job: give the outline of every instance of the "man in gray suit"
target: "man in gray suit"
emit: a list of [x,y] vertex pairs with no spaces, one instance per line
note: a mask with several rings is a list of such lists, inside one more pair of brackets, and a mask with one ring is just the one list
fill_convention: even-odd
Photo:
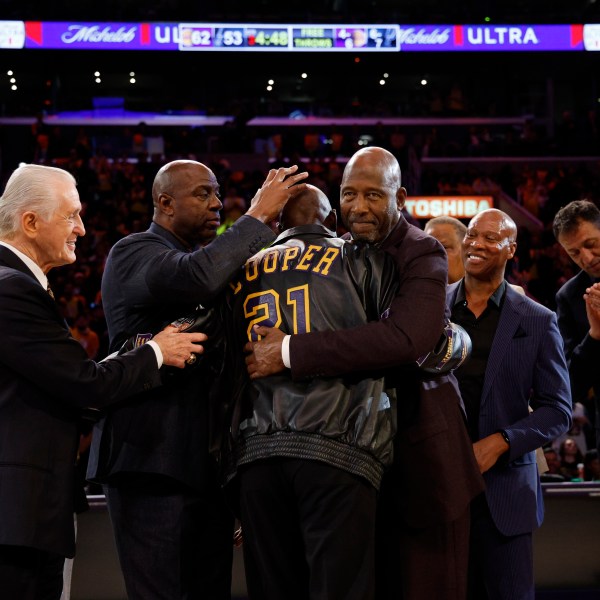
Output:
[[73,557],[75,551],[74,514],[75,459],[79,440],[78,423],[82,408],[104,406],[162,384],[159,369],[162,364],[183,368],[189,354],[203,352],[198,342],[206,340],[205,334],[183,334],[171,327],[155,336],[151,344],[100,363],[90,360],[82,346],[71,335],[64,319],[48,288],[47,274],[52,268],[75,262],[76,240],[86,232],[80,216],[81,204],[73,176],[65,170],[39,165],[24,165],[13,171],[0,202],[0,430],[0,597],[12,600],[58,600],[62,594],[64,557]]
[[508,215],[494,208],[478,213],[470,222],[461,248],[466,272],[463,279],[449,286],[447,293],[447,304],[452,313],[452,320],[465,328],[471,337],[472,353],[469,361],[456,370],[476,459],[486,482],[486,490],[472,501],[469,573],[469,600],[485,598],[504,600],[534,600],[532,533],[543,521],[543,500],[534,451],[567,430],[571,423],[571,399],[568,373],[556,317],[553,312],[515,290],[504,280],[505,266],[516,250],[516,225]]

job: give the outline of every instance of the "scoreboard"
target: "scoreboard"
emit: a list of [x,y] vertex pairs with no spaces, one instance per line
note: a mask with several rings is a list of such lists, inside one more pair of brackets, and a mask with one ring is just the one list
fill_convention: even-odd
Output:
[[129,50],[218,51],[357,52],[431,52],[600,51],[600,24],[508,25],[326,24],[289,24],[158,22],[0,21],[0,49]]
[[398,27],[394,25],[294,25],[280,26],[251,24],[242,26],[181,23],[179,27],[179,50],[203,50],[207,49],[218,50],[260,50],[264,49],[275,50],[340,51],[355,50],[398,51]]

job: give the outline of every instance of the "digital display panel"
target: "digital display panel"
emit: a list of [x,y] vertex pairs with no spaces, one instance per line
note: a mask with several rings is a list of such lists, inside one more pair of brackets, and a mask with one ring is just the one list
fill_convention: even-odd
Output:
[[336,51],[363,50],[398,51],[397,36],[397,26],[356,25],[350,26],[300,25],[302,26],[250,25],[241,26],[223,25],[208,26],[203,24],[179,24],[179,50],[200,50],[204,49],[221,50],[279,50]]
[[583,25],[456,25],[452,26],[426,25],[399,25],[399,42],[401,51],[547,51],[564,51],[583,50]]
[[340,25],[338,26],[296,26],[292,28],[292,46],[294,50],[329,50],[333,51],[364,50],[398,51],[398,26],[383,26],[373,25],[359,26],[355,25],[349,26]]
[[289,50],[289,27],[251,25],[247,26],[227,25],[220,25],[210,26],[199,24],[179,24],[179,50],[201,50],[205,49],[220,50],[238,50],[247,49],[251,50],[270,49],[278,49]]
[[121,22],[82,22],[0,21],[0,49],[60,49],[208,51],[275,51],[352,52],[475,52],[522,51],[600,51],[600,25],[480,25],[326,24],[244,24]]

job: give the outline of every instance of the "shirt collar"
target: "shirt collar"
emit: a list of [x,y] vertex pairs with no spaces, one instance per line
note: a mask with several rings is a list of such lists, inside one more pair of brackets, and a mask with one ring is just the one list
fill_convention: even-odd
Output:
[[[503,279],[500,285],[499,285],[488,300],[491,301],[499,308],[501,307],[502,303],[506,290],[507,281]],[[466,302],[466,295],[464,287],[464,278],[460,280],[456,296],[455,305]]]
[[31,258],[20,251],[9,243],[4,241],[0,241],[0,245],[4,246],[16,254],[26,265],[45,290],[47,289],[48,285],[48,280],[46,276],[43,272],[41,268]]

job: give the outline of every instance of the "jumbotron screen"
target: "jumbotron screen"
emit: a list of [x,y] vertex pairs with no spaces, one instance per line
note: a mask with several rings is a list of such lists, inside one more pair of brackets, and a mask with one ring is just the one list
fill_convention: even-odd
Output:
[[600,51],[600,24],[534,25],[469,25],[329,24],[290,24],[122,22],[100,22],[0,21],[0,49],[152,50],[181,51],[327,52],[464,52],[535,51]]

